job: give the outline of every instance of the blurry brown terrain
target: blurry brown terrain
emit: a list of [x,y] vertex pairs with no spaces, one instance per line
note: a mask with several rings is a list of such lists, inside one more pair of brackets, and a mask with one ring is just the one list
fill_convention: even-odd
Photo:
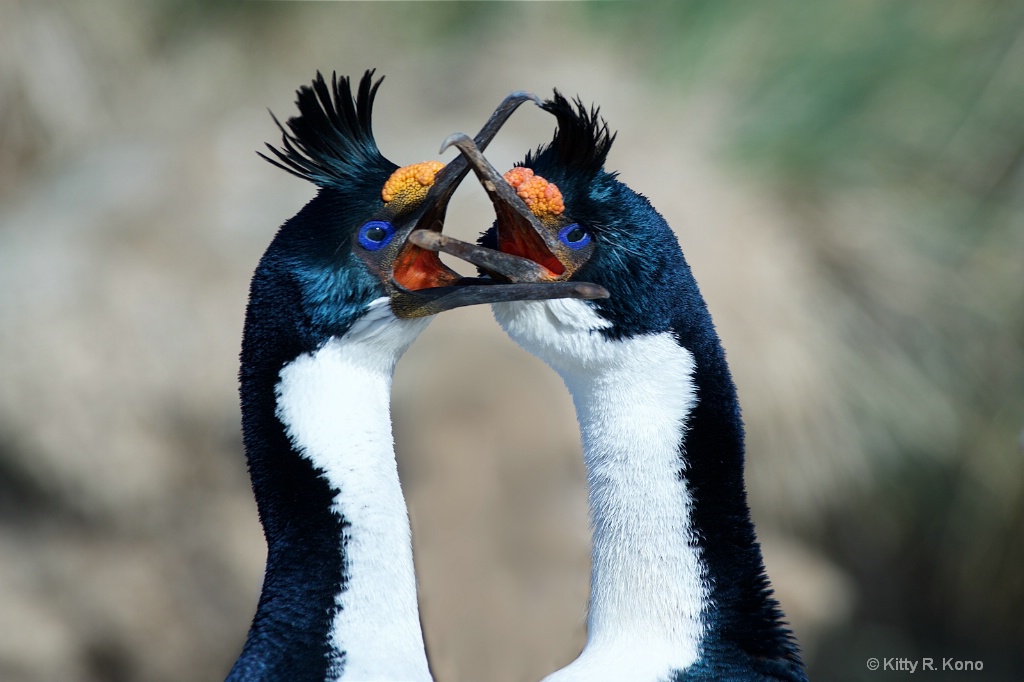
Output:
[[[1024,145],[1024,10],[1014,3],[854,3],[844,8],[806,3],[239,3],[11,0],[0,6],[0,681],[112,681],[222,680],[240,649],[258,597],[265,550],[241,450],[235,375],[249,275],[277,227],[313,195],[314,188],[262,162],[253,152],[279,136],[266,110],[290,117],[295,89],[321,71],[358,76],[371,66],[387,76],[377,99],[375,133],[383,153],[400,165],[437,157],[439,142],[454,131],[474,132],[506,93],[521,88],[548,95],[553,87],[599,105],[618,137],[608,162],[627,184],[646,195],[676,229],[729,353],[748,428],[747,484],[769,572],[816,680],[871,680],[867,657],[952,657],[985,663],[971,679],[1018,680],[1024,667]],[[426,637],[438,682],[534,681],[571,660],[582,646],[589,575],[589,531],[578,433],[569,396],[555,375],[504,337],[484,308],[441,315],[398,365],[393,403],[397,453],[412,518]],[[494,141],[487,155],[503,170],[552,135],[551,117],[525,106]],[[469,240],[490,223],[485,194],[468,181],[456,196],[446,232]]]

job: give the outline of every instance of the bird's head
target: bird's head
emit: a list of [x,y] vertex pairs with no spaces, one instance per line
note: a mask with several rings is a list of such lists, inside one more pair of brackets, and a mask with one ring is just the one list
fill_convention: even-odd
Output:
[[[525,161],[502,176],[491,166],[467,136],[454,141],[477,174],[495,206],[497,221],[480,239],[480,245],[530,260],[538,267],[533,278],[556,282],[583,281],[595,283],[610,292],[606,299],[495,304],[494,313],[507,332],[524,347],[552,362],[559,356],[581,356],[592,352],[594,335],[616,339],[671,330],[679,309],[680,297],[687,299],[687,290],[697,292],[673,231],[647,200],[620,181],[616,173],[605,170],[604,164],[615,137],[594,108],[588,110],[580,101],[570,102],[556,92],[542,107],[557,118],[557,129],[551,143],[526,156]],[[498,280],[504,276],[478,264]]]
[[[317,196],[280,229],[256,273],[276,282],[267,288],[280,292],[282,278],[293,293],[289,301],[302,307],[301,318],[290,325],[300,326],[310,342],[344,334],[369,309],[386,301],[390,319],[424,318],[458,306],[530,298],[595,295],[598,290],[566,282],[499,282],[490,278],[464,278],[441,262],[436,252],[419,247],[407,238],[416,230],[440,234],[449,200],[470,167],[462,156],[446,165],[433,160],[400,167],[385,158],[377,148],[371,125],[372,105],[382,79],[374,81],[370,70],[362,78],[354,94],[349,79],[334,77],[329,85],[321,75],[297,92],[299,115],[287,120],[287,128],[278,123],[283,135],[281,149],[267,145],[272,155],[263,157],[277,166],[320,187]],[[474,144],[484,148],[519,104],[536,97],[520,92],[506,97],[477,136]],[[515,260],[496,253],[496,272],[504,271],[501,263]]]

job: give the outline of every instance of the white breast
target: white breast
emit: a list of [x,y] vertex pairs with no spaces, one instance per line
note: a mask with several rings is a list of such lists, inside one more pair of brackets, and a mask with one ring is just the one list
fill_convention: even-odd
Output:
[[346,652],[342,680],[430,680],[419,618],[408,515],[397,472],[390,417],[390,390],[394,365],[403,352],[431,319],[396,320],[385,299],[379,299],[344,337],[332,339],[315,353],[301,356],[282,369],[277,387],[277,414],[297,450],[323,472],[331,486],[337,490],[333,510],[349,522],[345,540],[347,587],[334,597],[339,609],[333,624],[331,639],[335,652]]
[[609,325],[586,302],[554,301],[494,305],[496,318],[513,340],[551,365],[562,377],[572,395],[581,429],[593,529],[593,559],[587,645],[577,661],[546,678],[544,682],[605,681],[657,682],[665,679],[670,671],[684,669],[696,661],[705,629],[703,616],[710,602],[706,571],[690,520],[691,495],[678,475],[684,464],[678,449],[697,398],[693,379],[694,357],[668,333],[611,341],[597,331]]

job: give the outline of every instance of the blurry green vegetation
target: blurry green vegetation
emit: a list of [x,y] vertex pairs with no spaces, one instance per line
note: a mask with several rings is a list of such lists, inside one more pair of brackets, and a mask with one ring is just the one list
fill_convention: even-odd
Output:
[[839,183],[901,178],[928,181],[983,196],[1006,186],[1019,167],[1022,148],[1007,147],[1006,141],[1024,138],[1024,42],[1024,6],[1014,2],[894,3],[877,0],[837,5],[794,1],[766,3],[697,1],[675,3],[588,3],[597,26],[627,37],[634,49],[648,55],[653,76],[668,83],[714,78],[739,96],[735,151],[747,162],[761,162],[779,177],[824,189]]

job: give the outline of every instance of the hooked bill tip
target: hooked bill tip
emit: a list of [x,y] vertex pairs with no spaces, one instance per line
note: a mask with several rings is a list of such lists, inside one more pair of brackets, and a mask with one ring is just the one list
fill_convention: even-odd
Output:
[[456,145],[458,142],[466,140],[472,140],[466,134],[459,132],[449,135],[443,142],[438,153],[442,153],[451,147]]

